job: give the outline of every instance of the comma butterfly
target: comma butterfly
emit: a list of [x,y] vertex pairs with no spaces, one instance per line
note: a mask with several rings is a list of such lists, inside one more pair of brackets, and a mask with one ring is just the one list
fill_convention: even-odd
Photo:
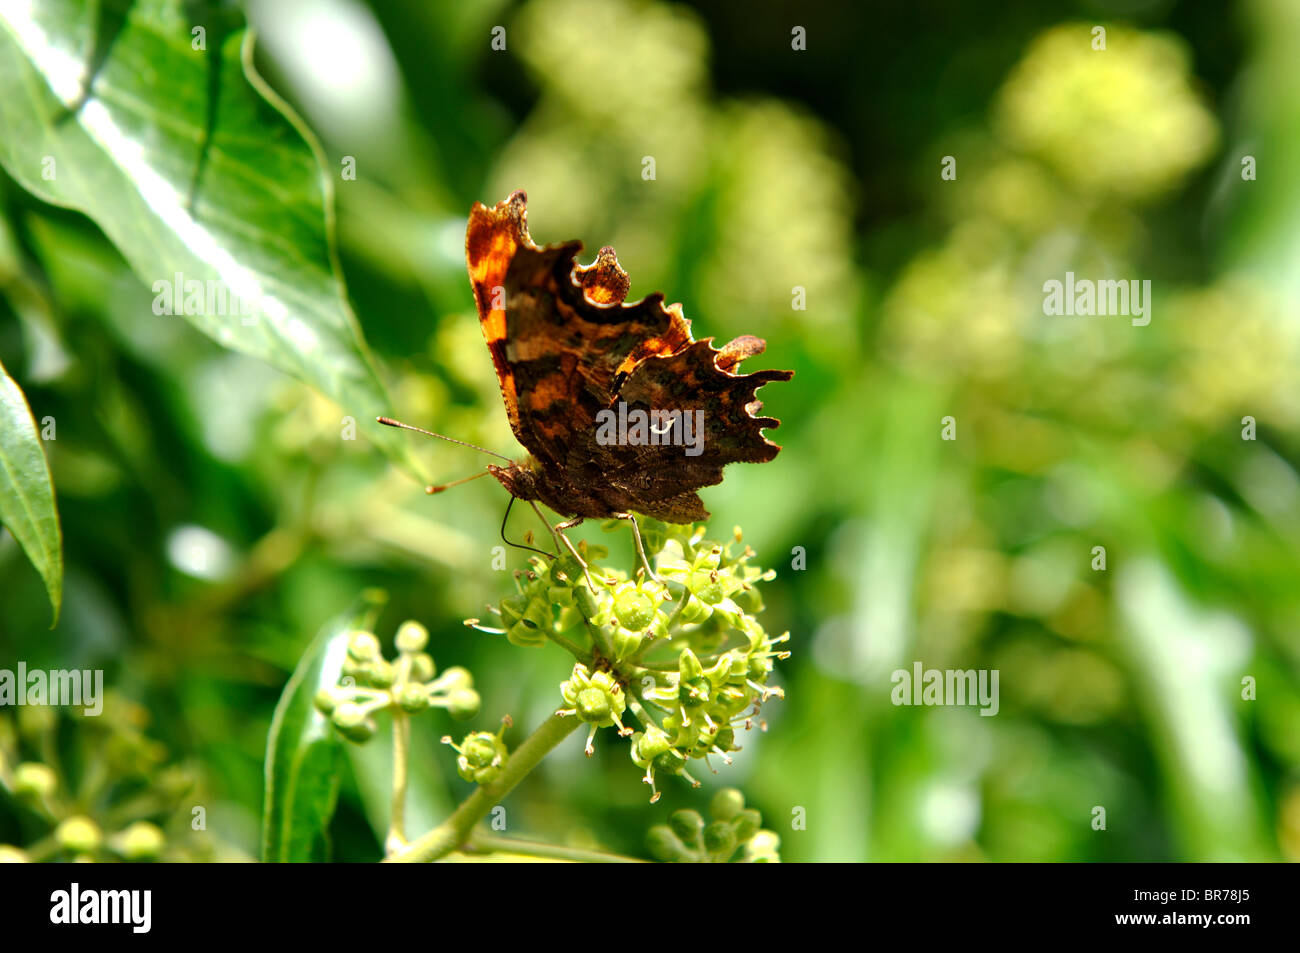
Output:
[[[739,374],[739,362],[764,352],[765,341],[746,334],[716,349],[711,338],[694,341],[680,304],[664,305],[664,296],[656,292],[632,304],[624,302],[630,283],[612,248],[603,246],[590,266],[576,263],[581,241],[535,246],[527,232],[525,192],[517,191],[492,208],[476,202],[469,216],[466,243],[467,263],[482,328],[495,367],[512,430],[529,453],[528,459],[486,468],[516,499],[543,504],[570,519],[551,529],[578,556],[562,532],[589,518],[629,519],[644,563],[644,552],[633,512],[673,523],[685,523],[709,517],[696,490],[722,482],[724,465],[735,462],[767,462],[775,457],[780,447],[766,439],[761,430],[778,426],[779,420],[762,416],[755,391],[767,382],[789,380],[794,372],[780,369]],[[385,417],[380,422],[404,427]]]

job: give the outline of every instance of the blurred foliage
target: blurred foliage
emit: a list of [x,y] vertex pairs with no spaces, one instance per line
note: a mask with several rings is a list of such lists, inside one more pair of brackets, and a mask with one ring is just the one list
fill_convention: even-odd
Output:
[[166,747],[146,734],[150,716],[145,708],[113,692],[100,700],[102,711],[77,710],[66,720],[47,707],[25,707],[0,717],[0,785],[12,811],[8,820],[22,832],[22,849],[11,844],[0,847],[4,861],[76,860],[157,861],[240,861],[248,856],[217,837],[208,837],[206,810],[190,810],[188,802],[207,800],[195,787],[194,766],[170,762]]
[[[681,808],[703,813],[719,788],[739,786],[791,860],[1119,860],[1300,859],[1300,321],[1300,187],[1288,173],[1300,156],[1300,6],[1293,0],[1248,0],[1231,9],[1186,3],[902,4],[883,10],[841,1],[799,11],[732,0],[690,7],[647,0],[528,0],[520,4],[247,0],[259,70],[320,138],[349,298],[400,419],[515,454],[463,267],[464,218],[471,204],[526,188],[534,238],[615,245],[637,296],[657,289],[682,302],[698,336],[766,336],[765,366],[796,368],[796,379],[761,394],[785,450],[772,464],[730,468],[724,485],[704,491],[714,532],[737,523],[776,579],[764,588],[766,629],[791,632],[792,658],[775,669],[787,699],[764,709],[771,724],[698,792],[668,778],[654,807],[615,745],[588,761],[572,737],[509,797],[510,833],[645,856],[646,833]],[[439,667],[469,667],[484,706],[471,728],[537,724],[554,710],[573,661],[551,647],[534,653],[460,624],[510,593],[522,553],[493,568],[505,494],[486,479],[434,499],[365,440],[340,439],[342,409],[303,384],[151,310],[148,256],[114,244],[111,223],[54,206],[0,176],[0,360],[59,437],[45,443],[65,537],[64,612],[52,632],[42,580],[9,535],[0,536],[0,666],[105,668],[105,683],[152,717],[151,734],[195,768],[201,784],[173,814],[141,817],[165,831],[206,805],[209,837],[198,856],[257,855],[266,740],[277,698],[315,634],[372,586],[391,593],[376,632],[419,618]],[[383,849],[385,764],[351,757],[330,835],[336,859],[373,860]],[[919,660],[928,668],[998,668],[1001,709],[893,707],[889,673]],[[1152,280],[1152,321],[1043,315],[1042,283],[1065,275]],[[434,823],[471,789],[437,739],[452,723],[436,711],[429,734],[413,737],[411,831]],[[432,479],[454,479],[481,465],[469,450],[402,437]],[[0,793],[0,843],[31,845],[56,821]],[[154,73],[146,93],[176,103],[203,92]],[[94,726],[71,717],[58,746],[88,744]],[[63,763],[37,744],[5,762]],[[807,26],[808,50],[791,50],[793,24]],[[1095,23],[1107,26],[1107,50],[1091,49]],[[957,440],[939,439],[944,416],[957,418]],[[540,525],[515,512],[511,538]],[[942,157],[956,157],[957,179],[940,178]],[[1107,831],[1092,829],[1093,807],[1106,807]],[[629,538],[591,536],[632,555]]]

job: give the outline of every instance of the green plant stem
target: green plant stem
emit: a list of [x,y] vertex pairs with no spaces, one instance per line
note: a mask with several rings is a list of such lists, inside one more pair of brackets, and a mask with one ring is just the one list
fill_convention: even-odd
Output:
[[574,656],[578,661],[588,665],[592,664],[592,654],[577,643],[564,637],[560,634],[551,632],[547,635],[553,642]]
[[544,722],[510,756],[495,780],[478,788],[442,824],[413,841],[405,848],[385,858],[384,862],[419,863],[436,860],[469,842],[473,827],[529,773],[536,767],[538,763],[581,723],[579,718],[553,715]]
[[404,711],[395,708],[392,713],[393,735],[393,755],[392,800],[390,824],[385,843],[386,853],[392,855],[406,846],[405,827],[405,810],[408,780],[408,769],[411,725],[409,715]]
[[504,837],[483,832],[473,833],[464,849],[466,853],[506,853],[550,859],[594,863],[645,863],[642,859],[591,849],[584,849]]

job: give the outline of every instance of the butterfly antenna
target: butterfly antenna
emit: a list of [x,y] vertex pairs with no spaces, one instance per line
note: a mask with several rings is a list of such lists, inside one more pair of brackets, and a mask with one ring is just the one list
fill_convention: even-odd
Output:
[[427,494],[433,495],[447,490],[453,487],[466,483],[484,476],[489,475],[490,471],[484,470],[481,472],[443,484],[433,485],[426,486],[425,490]]
[[508,463],[513,462],[510,458],[470,443],[404,423],[388,417],[381,416],[376,418],[377,422],[384,425],[416,432],[461,445],[504,460]]

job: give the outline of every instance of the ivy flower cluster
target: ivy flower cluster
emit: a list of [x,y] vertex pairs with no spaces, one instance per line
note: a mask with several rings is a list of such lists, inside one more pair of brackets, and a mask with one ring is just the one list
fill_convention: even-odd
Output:
[[[146,708],[111,690],[105,699],[102,716],[63,715],[48,707],[21,707],[14,716],[0,714],[0,788],[19,810],[30,844],[0,844],[0,863],[54,861],[101,862],[135,862],[246,859],[207,837],[206,829],[183,804],[195,793],[197,778],[190,766],[170,762],[168,748],[145,733],[150,719]],[[73,744],[60,744],[60,722],[67,717],[79,723]]]
[[[776,575],[753,564],[753,549],[743,545],[739,527],[724,544],[706,539],[704,527],[674,526],[647,521],[642,530],[656,578],[639,569],[635,576],[596,564],[607,553],[596,546],[586,550],[587,570],[572,556],[531,560],[531,571],[516,574],[516,592],[491,610],[500,623],[491,627],[471,618],[466,624],[485,632],[503,635],[513,644],[532,647],[554,642],[573,654],[576,662],[571,677],[561,685],[562,713],[588,724],[587,753],[593,754],[596,731],[609,726],[631,739],[630,756],[658,801],[657,775],[674,773],[699,786],[686,769],[692,760],[703,760],[712,771],[711,756],[730,764],[731,753],[740,749],[736,732],[754,727],[762,702],[783,692],[769,683],[775,660],[789,655],[778,647],[789,635],[769,636],[755,617],[763,607],[758,585]],[[610,520],[607,529],[626,525]]]
[[457,752],[457,771],[464,780],[481,785],[490,783],[498,777],[509,756],[508,748],[504,740],[504,733],[513,723],[508,715],[503,717],[501,726],[497,732],[477,731],[467,734],[460,744],[456,744],[450,736],[445,736],[440,740]]
[[473,687],[471,673],[462,667],[451,667],[438,676],[432,657],[424,651],[428,642],[428,631],[417,622],[407,621],[400,626],[396,635],[397,659],[384,659],[379,641],[373,633],[358,630],[350,635],[339,684],[321,690],[316,696],[315,705],[345,738],[358,743],[368,741],[376,731],[375,714],[386,709],[396,709],[412,715],[434,708],[444,708],[457,720],[470,719],[478,713],[482,701]]
[[725,788],[715,793],[710,805],[711,822],[707,823],[697,811],[685,809],[675,811],[669,817],[668,824],[652,826],[647,835],[647,845],[652,856],[663,862],[694,863],[725,863],[731,861],[739,849],[743,863],[779,863],[779,837],[775,832],[761,828],[762,818],[757,810],[746,807],[742,793],[734,788]]

